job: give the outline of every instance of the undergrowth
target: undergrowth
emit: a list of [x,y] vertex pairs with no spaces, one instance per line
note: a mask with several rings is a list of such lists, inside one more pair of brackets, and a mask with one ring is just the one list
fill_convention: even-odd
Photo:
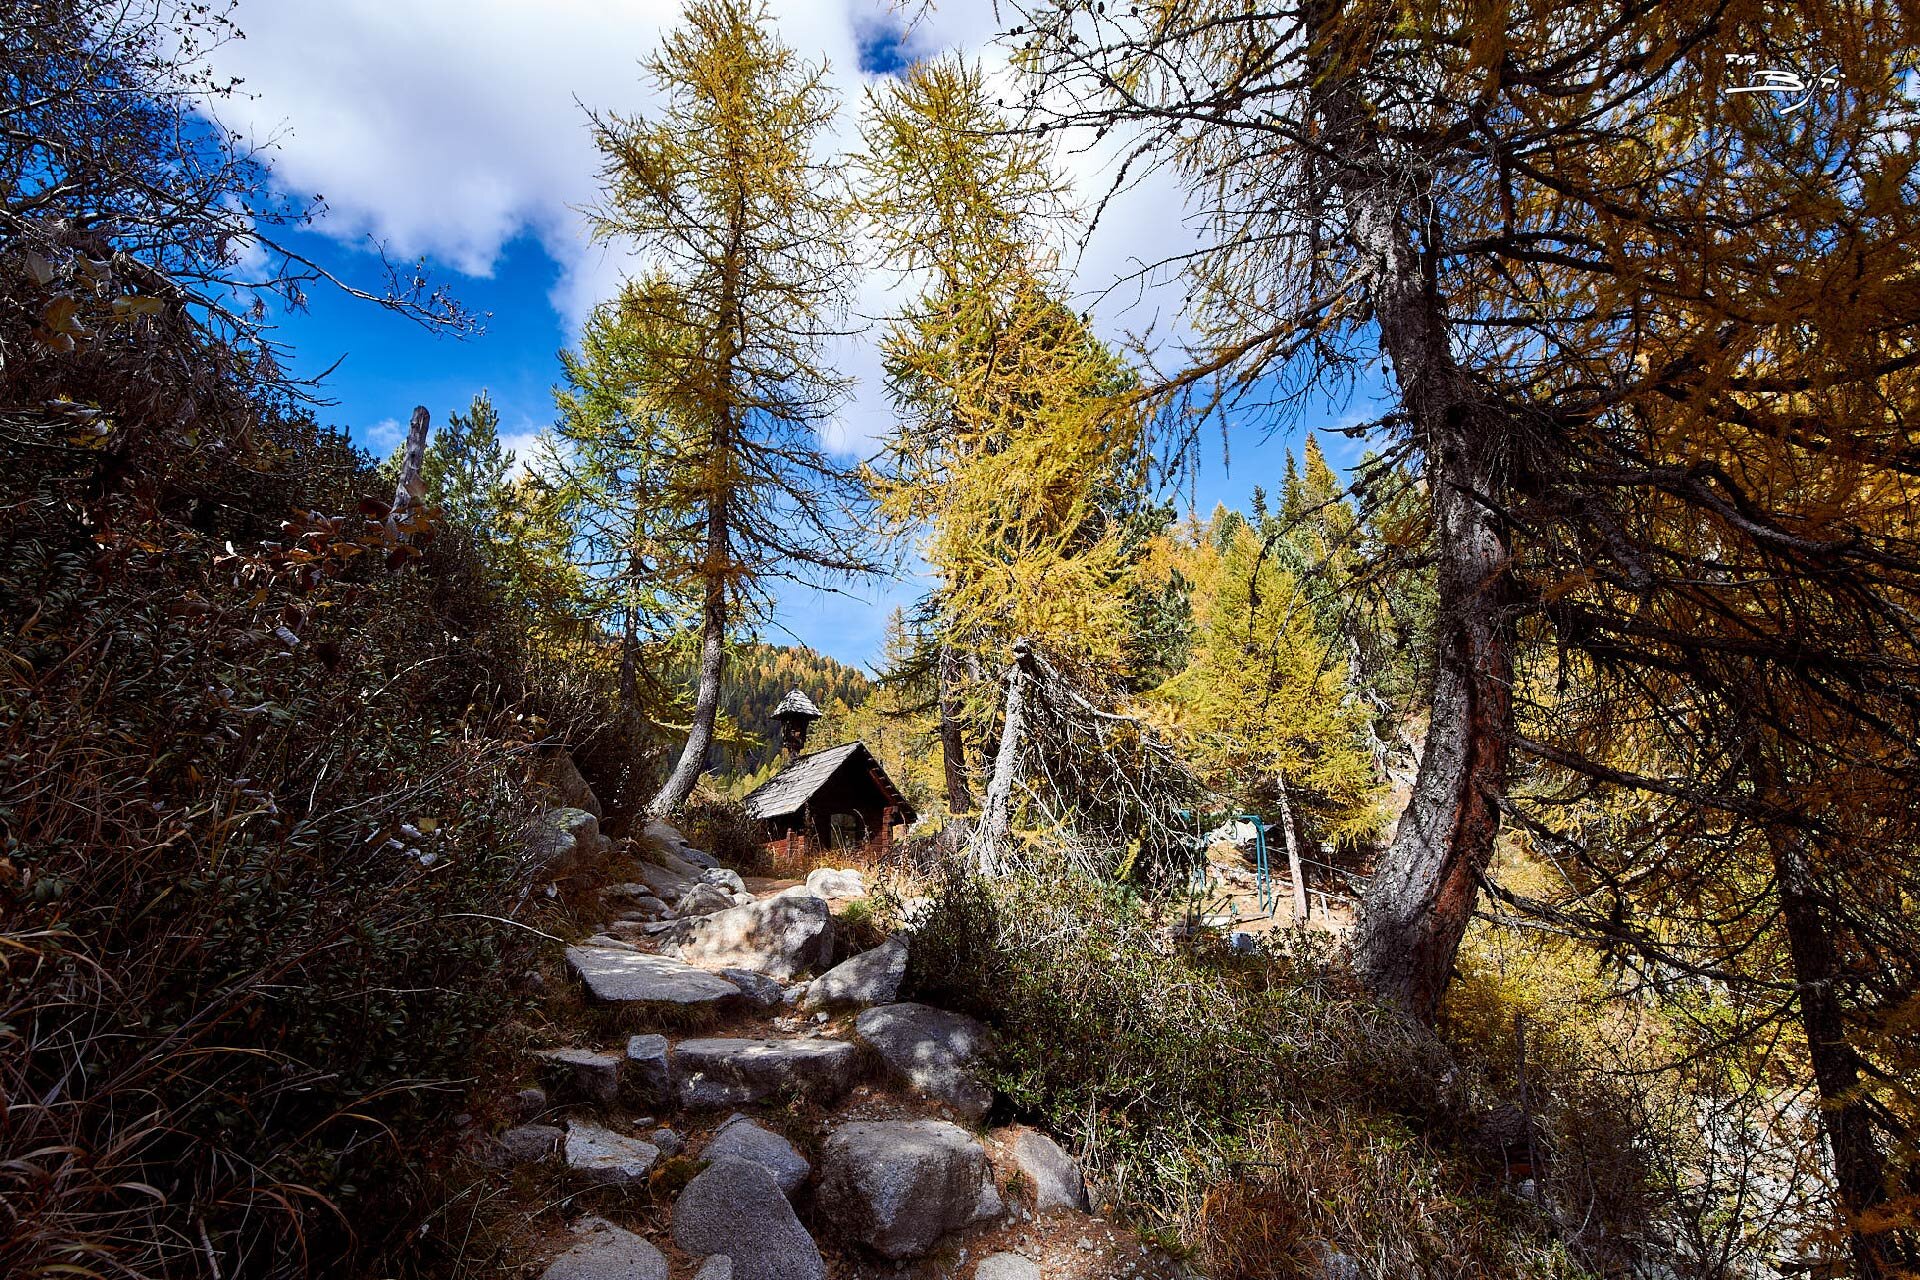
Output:
[[0,1087],[0,1273],[9,1276],[307,1276],[408,1253],[410,1228],[434,1195],[434,1153],[449,1141],[444,1100],[460,1089],[475,1043],[516,1001],[497,974],[524,968],[525,934],[496,919],[522,879],[516,719],[475,699],[474,661],[433,605],[440,583],[371,519],[350,514],[368,473],[339,438],[283,423],[276,465],[236,481],[217,504],[126,486],[89,499],[87,467],[19,465],[10,471],[0,515]]
[[[1191,1252],[1213,1280],[1258,1280],[1335,1275],[1458,1277],[1574,1276],[1624,1270],[1623,1245],[1606,1232],[1629,1229],[1638,1213],[1629,1135],[1595,1124],[1558,1148],[1557,1164],[1570,1172],[1597,1160],[1619,1178],[1585,1234],[1570,1229],[1544,1177],[1529,1182],[1510,1168],[1507,1154],[1485,1136],[1484,1116],[1509,1100],[1509,1084],[1465,1047],[1450,1047],[1362,999],[1332,955],[1301,934],[1288,947],[1240,956],[1217,942],[1176,943],[1148,905],[1127,891],[1069,876],[988,881],[950,872],[915,933],[908,982],[913,997],[978,1015],[997,1031],[996,1084],[1016,1111],[1067,1138],[1111,1209]],[[1542,1099],[1562,1084],[1543,1070],[1532,1089]],[[1569,1112],[1587,1118],[1604,1100],[1583,1095]]]

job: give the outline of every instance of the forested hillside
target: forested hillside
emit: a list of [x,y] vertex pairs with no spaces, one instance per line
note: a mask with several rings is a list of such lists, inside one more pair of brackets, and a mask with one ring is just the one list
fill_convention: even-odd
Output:
[[[719,714],[728,729],[722,733],[715,762],[722,773],[749,774],[761,771],[780,755],[778,728],[771,719],[772,712],[790,690],[800,689],[824,711],[859,709],[871,694],[871,684],[863,672],[801,645],[770,644],[756,641],[737,646],[729,656],[730,674],[722,695]],[[664,668],[662,678],[691,693],[697,674],[690,663],[681,662]],[[829,745],[839,740],[825,733],[809,745]]]
[[[873,17],[773,0],[688,0],[625,47],[631,13],[558,6],[264,6],[260,18],[327,24],[261,65],[326,70],[323,111],[257,138],[230,124],[264,88],[235,73],[248,4],[0,0],[0,1276],[37,1280],[1733,1280],[1920,1276],[1920,132],[1915,14],[1872,4],[1035,1]],[[377,361],[399,324],[460,375],[411,366],[351,385],[433,387],[352,422],[331,400],[339,308]],[[502,257],[409,223],[391,147],[418,143],[473,170],[429,183],[433,221],[494,220]],[[882,654],[838,653],[820,602],[852,595],[890,610]],[[819,706],[809,748],[866,743],[787,767],[769,714],[796,687]],[[572,141],[526,138],[562,67]],[[363,185],[336,221],[306,179],[319,167]],[[474,89],[517,112],[466,153]],[[499,347],[492,337],[452,283],[504,299]]]

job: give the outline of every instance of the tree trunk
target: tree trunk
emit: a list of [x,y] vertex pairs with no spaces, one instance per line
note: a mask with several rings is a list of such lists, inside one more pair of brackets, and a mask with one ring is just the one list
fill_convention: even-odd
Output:
[[958,663],[950,647],[942,644],[937,668],[939,733],[949,816],[948,827],[953,829],[948,848],[957,849],[967,839],[967,815],[973,810],[973,798],[966,769],[965,746],[960,722],[961,708],[957,687]]
[[396,528],[402,523],[413,505],[425,497],[421,476],[430,420],[429,411],[423,406],[416,406],[412,413],[407,441],[390,511],[389,518]]
[[[1436,663],[1429,729],[1411,800],[1369,886],[1353,946],[1357,971],[1376,997],[1424,1023],[1434,1019],[1494,846],[1506,780],[1512,713],[1512,630],[1509,548],[1494,510],[1504,491],[1503,453],[1509,438],[1505,411],[1483,399],[1457,363],[1434,279],[1424,270],[1400,209],[1417,207],[1406,177],[1388,158],[1344,67],[1332,66],[1313,95],[1327,130],[1327,153],[1342,158],[1332,180],[1346,211],[1350,236],[1367,266],[1369,301],[1425,463],[1433,511],[1437,574]],[[1337,19],[1331,6],[1309,25],[1310,38],[1331,49],[1325,28]]]
[[1899,1247],[1883,1233],[1865,1234],[1859,1229],[1863,1218],[1884,1207],[1889,1198],[1884,1161],[1877,1143],[1868,1102],[1861,1092],[1864,1062],[1847,1038],[1843,1007],[1835,984],[1843,974],[1825,911],[1796,833],[1786,832],[1773,836],[1774,868],[1798,994],[1798,1007],[1820,1100],[1821,1118],[1832,1158],[1837,1197],[1848,1220],[1850,1243],[1857,1280],[1886,1280],[1905,1273],[1890,1250]]
[[709,498],[705,562],[705,590],[700,664],[695,709],[687,740],[674,768],[648,806],[648,817],[664,820],[685,803],[706,763],[719,705],[724,666],[728,613],[726,594],[726,569],[731,553],[725,499],[717,495]]
[[1298,849],[1293,813],[1284,775],[1277,780],[1282,822],[1282,828],[1291,879],[1296,924],[1305,924],[1309,917],[1309,905],[1301,860]]
[[1007,671],[1005,704],[1001,734],[979,821],[968,845],[976,872],[989,876],[1000,874],[1000,852],[1009,833],[1012,793],[1018,777],[1018,758],[1025,731],[1025,689],[1029,649],[1028,642],[1023,638],[1013,644],[1014,658]]

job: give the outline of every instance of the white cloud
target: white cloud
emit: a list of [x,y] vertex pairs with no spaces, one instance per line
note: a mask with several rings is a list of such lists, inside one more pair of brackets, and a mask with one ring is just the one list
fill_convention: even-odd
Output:
[[361,432],[366,445],[377,457],[397,447],[405,438],[407,429],[398,419],[389,417],[375,422]]
[[[507,241],[530,231],[561,269],[549,301],[571,326],[615,289],[630,260],[616,248],[588,244],[580,208],[595,198],[598,163],[582,108],[645,111],[652,103],[638,63],[680,15],[673,0],[339,0],[326,4],[263,2],[241,11],[248,38],[218,52],[218,71],[244,77],[247,96],[223,106],[222,118],[251,136],[277,139],[276,176],[290,191],[324,195],[330,212],[319,229],[349,244],[380,239],[401,257],[424,256],[469,275],[488,275]],[[852,142],[863,89],[873,79],[858,71],[858,40],[880,12],[880,0],[776,0],[774,11],[782,36],[809,60],[826,57],[847,107],[838,131],[841,145]],[[1179,198],[1164,184],[1153,184],[1113,207],[1082,262],[1081,287],[1096,291],[1141,259],[1153,260],[1187,238],[1178,225]],[[1004,70],[1005,58],[983,44],[997,29],[990,0],[951,0],[933,8],[909,38],[915,52],[959,48]],[[872,351],[848,350],[849,371],[861,377],[860,399],[843,417],[844,443],[856,451],[886,423]],[[1095,312],[1108,335],[1143,324],[1153,309],[1123,288],[1101,301]],[[1088,197],[1105,186],[1117,149],[1111,144],[1064,160]],[[862,286],[861,309],[869,313],[886,307],[886,288],[870,280]]]

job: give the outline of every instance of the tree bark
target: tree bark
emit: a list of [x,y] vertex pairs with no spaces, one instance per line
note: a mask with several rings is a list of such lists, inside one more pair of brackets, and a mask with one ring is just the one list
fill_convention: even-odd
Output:
[[1018,759],[1025,732],[1025,688],[1029,655],[1029,643],[1022,638],[1013,645],[1014,659],[1007,669],[1005,704],[1001,734],[979,821],[969,841],[969,851],[975,870],[983,876],[999,875],[1001,868],[1000,852],[1009,833],[1012,794],[1018,773]]
[[1305,924],[1309,918],[1309,905],[1295,829],[1294,816],[1284,776],[1280,775],[1278,782],[1278,789],[1281,812],[1283,836],[1290,870],[1296,924]]
[[704,768],[713,737],[725,664],[725,645],[728,622],[725,568],[732,554],[726,502],[720,495],[709,498],[705,562],[706,566],[700,665],[694,713],[686,742],[673,770],[648,805],[648,817],[664,820],[686,802]]
[[936,675],[940,742],[949,816],[948,826],[955,828],[949,848],[956,848],[966,839],[967,816],[973,810],[973,798],[966,768],[965,747],[960,720],[961,710],[958,693],[957,660],[950,647],[942,644]]
[[1773,836],[1774,869],[1798,995],[1798,1006],[1820,1102],[1821,1120],[1829,1145],[1839,1203],[1848,1220],[1851,1251],[1858,1280],[1886,1280],[1905,1273],[1891,1250],[1899,1247],[1883,1233],[1867,1234],[1860,1229],[1863,1218],[1884,1207],[1889,1199],[1885,1165],[1874,1134],[1874,1121],[1861,1090],[1864,1062],[1846,1037],[1844,1010],[1835,984],[1843,973],[1826,914],[1797,833],[1787,832]]
[[[1435,280],[1424,270],[1401,207],[1413,204],[1410,181],[1390,162],[1345,67],[1331,66],[1314,92],[1332,155],[1340,157],[1332,182],[1346,212],[1351,240],[1361,256],[1383,351],[1392,362],[1401,399],[1424,455],[1432,505],[1437,569],[1436,665],[1427,738],[1411,800],[1368,888],[1353,946],[1357,972],[1376,997],[1424,1023],[1433,1022],[1493,849],[1506,782],[1512,714],[1512,621],[1509,547],[1494,508],[1504,492],[1507,417],[1502,407],[1486,402],[1457,363]],[[1338,13],[1331,4],[1309,22],[1310,37],[1323,49],[1337,46],[1325,38]]]
[[407,441],[391,505],[389,519],[396,527],[403,521],[413,505],[425,497],[421,477],[430,420],[429,411],[423,406],[416,406],[412,413]]

